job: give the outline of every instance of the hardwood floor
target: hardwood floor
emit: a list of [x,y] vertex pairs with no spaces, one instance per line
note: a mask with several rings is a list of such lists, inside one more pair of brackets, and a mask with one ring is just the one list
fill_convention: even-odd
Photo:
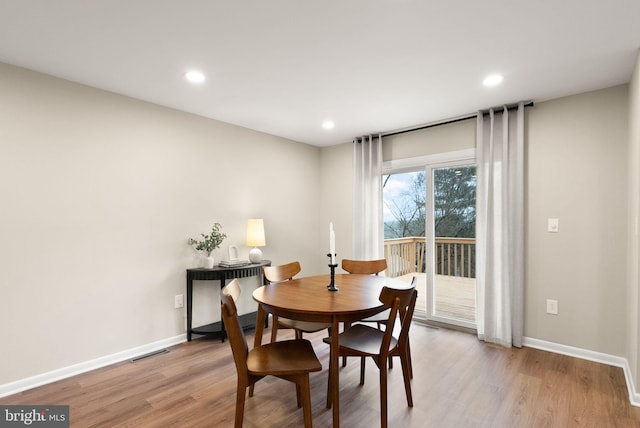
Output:
[[[640,409],[630,405],[622,369],[528,348],[510,349],[485,344],[466,333],[414,324],[411,331],[414,378],[412,384],[415,407],[411,409],[406,406],[400,364],[396,363],[389,376],[389,422],[392,427],[640,427]],[[170,348],[170,352],[132,363],[124,362],[0,399],[0,404],[70,404],[71,427],[232,427],[235,402],[236,372],[228,343],[199,339]],[[244,428],[290,428],[303,426],[302,411],[296,407],[295,388],[291,383],[275,378],[265,378],[257,383],[255,396],[246,400]],[[379,426],[378,370],[369,359],[365,386],[359,386],[359,361],[352,358],[346,368],[341,369],[341,426],[348,428]],[[325,370],[311,374],[313,421],[315,427],[330,427],[332,413],[325,408],[327,380],[328,348],[321,340],[325,332],[305,336],[312,341]],[[279,339],[290,338],[293,333],[283,330]],[[253,344],[253,335],[247,333],[248,343]],[[268,341],[270,329],[266,329],[264,343]]]

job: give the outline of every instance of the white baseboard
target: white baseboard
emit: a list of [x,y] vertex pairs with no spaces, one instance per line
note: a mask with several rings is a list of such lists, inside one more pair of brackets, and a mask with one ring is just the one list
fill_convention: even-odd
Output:
[[624,373],[627,386],[630,404],[640,408],[640,396],[636,390],[628,361],[624,358],[574,347],[541,340],[532,338],[523,337],[523,345],[529,347],[582,359],[622,368]]
[[147,344],[105,356],[41,374],[9,383],[0,385],[0,397],[7,396],[73,376],[136,357],[142,355],[154,352],[186,341],[186,333],[180,335]]

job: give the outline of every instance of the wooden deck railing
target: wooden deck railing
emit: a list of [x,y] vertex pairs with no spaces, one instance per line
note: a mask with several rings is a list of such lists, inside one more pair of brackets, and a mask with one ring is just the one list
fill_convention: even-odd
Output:
[[[458,238],[436,237],[435,242],[435,274],[460,277],[475,278],[475,238]],[[421,273],[425,272],[425,255],[426,239],[422,237],[404,237],[406,238],[388,239],[384,241],[384,253],[388,266],[385,275],[395,277],[415,272]]]

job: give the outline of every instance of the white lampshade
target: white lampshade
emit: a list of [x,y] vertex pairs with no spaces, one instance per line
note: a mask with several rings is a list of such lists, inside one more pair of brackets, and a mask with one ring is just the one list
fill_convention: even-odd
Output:
[[266,245],[264,229],[263,219],[249,219],[247,225],[246,245],[250,247],[254,247],[249,254],[249,260],[253,263],[258,263],[262,261],[262,253],[260,249],[256,248],[257,247]]

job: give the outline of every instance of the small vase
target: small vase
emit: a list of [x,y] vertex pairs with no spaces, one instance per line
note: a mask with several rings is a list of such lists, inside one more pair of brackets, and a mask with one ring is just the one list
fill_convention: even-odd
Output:
[[215,263],[214,260],[213,256],[210,255],[204,258],[204,265],[203,267],[207,269],[211,269],[213,268]]

